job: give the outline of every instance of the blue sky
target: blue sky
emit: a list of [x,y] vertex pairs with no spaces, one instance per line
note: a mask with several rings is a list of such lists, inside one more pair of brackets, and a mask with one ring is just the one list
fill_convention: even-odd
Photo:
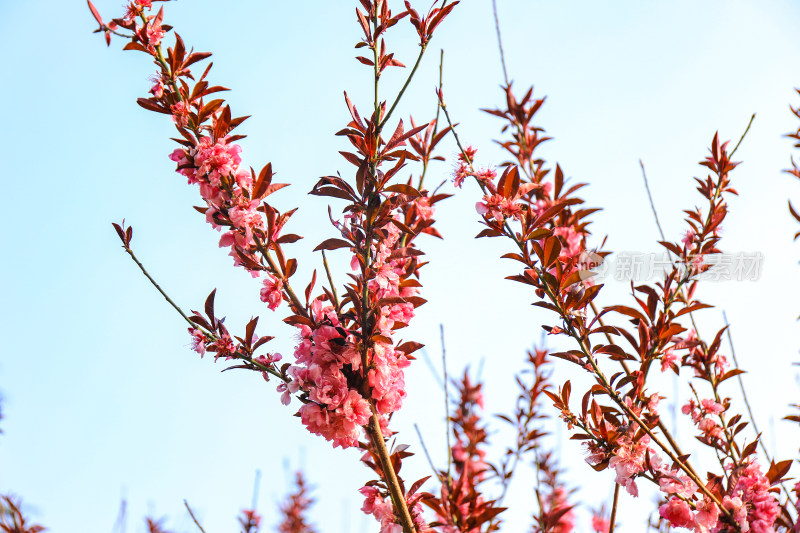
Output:
[[[109,531],[123,497],[128,500],[129,531],[142,531],[141,515],[167,516],[180,532],[192,529],[181,503],[188,498],[210,532],[234,527],[235,513],[250,502],[255,469],[263,470],[259,505],[271,525],[294,468],[303,466],[319,500],[312,517],[323,532],[375,531],[375,523],[361,516],[358,489],[368,477],[355,451],[332,451],[326,442],[310,436],[257,375],[229,373],[190,352],[184,325],[127,259],[109,223],[124,218],[134,226],[134,249],[173,298],[187,308],[198,308],[213,287],[230,324],[244,324],[253,314],[263,314],[259,331],[275,335],[278,352],[291,353],[294,333],[258,301],[258,286],[217,247],[217,236],[190,207],[199,201],[168,159],[174,130],[167,119],[140,109],[134,99],[146,95],[153,67],[143,55],[120,51],[120,40],[107,49],[84,2],[0,2],[0,49],[4,50],[0,143],[9,205],[0,212],[3,290],[1,318],[8,336],[0,353],[0,388],[4,417],[0,439],[0,491],[23,495],[31,514],[54,531]],[[763,273],[758,281],[707,283],[700,296],[718,307],[701,315],[701,331],[720,327],[725,308],[767,444],[782,457],[797,457],[798,429],[779,420],[798,396],[797,370],[798,261],[800,246],[791,242],[797,225],[787,213],[786,198],[800,199],[798,182],[780,171],[790,165],[791,143],[781,136],[798,126],[787,105],[797,103],[800,7],[793,1],[498,1],[510,74],[519,89],[536,84],[536,94],[549,97],[537,120],[555,138],[541,149],[543,157],[560,163],[572,180],[591,183],[584,193],[588,204],[603,207],[592,227],[612,251],[657,251],[657,233],[641,182],[638,159],[644,160],[667,238],[683,234],[682,210],[701,204],[692,181],[714,133],[737,140],[752,113],[758,115],[736,158],[745,161],[732,176],[741,197],[733,199],[722,245],[726,250],[764,253]],[[302,206],[293,230],[307,237],[295,246],[302,279],[316,266],[309,251],[330,234],[325,200],[305,195],[319,176],[350,170],[338,154],[344,143],[332,134],[348,121],[342,90],[364,108],[371,102],[370,73],[351,58],[359,32],[351,2],[292,3],[194,0],[166,4],[167,19],[195,49],[215,52],[211,79],[233,89],[227,97],[235,113],[254,115],[245,125],[244,162],[258,168],[269,160],[290,187],[273,197],[281,207]],[[501,278],[513,272],[511,264],[497,260],[506,249],[502,242],[477,241],[476,190],[466,187],[438,209],[439,228],[446,240],[421,242],[431,262],[423,276],[427,303],[406,335],[429,345],[431,359],[439,361],[438,323],[445,325],[450,372],[482,366],[489,414],[511,409],[514,373],[550,316],[529,306],[533,297]],[[445,48],[445,93],[464,140],[479,148],[479,158],[489,165],[503,159],[491,140],[498,135],[498,122],[477,109],[499,105],[501,77],[489,0],[465,0],[441,28],[399,112],[423,120],[433,114],[438,48]],[[412,423],[418,422],[436,461],[444,460],[440,390],[422,360],[408,369],[409,397],[396,422],[402,441],[418,446]],[[576,447],[554,425],[552,443],[570,466],[567,477],[589,508],[603,504],[611,486],[611,474],[590,472]],[[532,499],[528,469],[521,469],[508,502],[507,532],[527,528]],[[646,492],[639,501],[624,498],[622,531],[639,531],[652,496]],[[411,26],[397,31],[389,44],[408,65],[416,52]],[[625,284],[608,282],[599,303],[627,299]],[[421,454],[403,468],[408,480],[429,474]],[[121,13],[120,0],[97,0],[97,7],[106,18]],[[449,179],[450,162],[432,168],[432,180]],[[403,81],[397,73],[384,84],[387,95]],[[556,377],[572,377],[570,367],[558,365]],[[348,260],[341,254],[334,269],[343,273]],[[454,156],[456,147],[448,140],[444,155]]]

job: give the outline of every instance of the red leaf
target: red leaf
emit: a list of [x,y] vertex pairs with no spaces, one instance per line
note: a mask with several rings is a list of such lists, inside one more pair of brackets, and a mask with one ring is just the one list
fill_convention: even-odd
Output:
[[317,246],[313,251],[324,250],[333,250],[346,247],[352,247],[351,243],[342,239],[331,238],[324,241]]

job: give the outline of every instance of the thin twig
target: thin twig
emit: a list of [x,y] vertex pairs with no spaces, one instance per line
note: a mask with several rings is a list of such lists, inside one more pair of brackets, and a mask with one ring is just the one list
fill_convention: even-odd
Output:
[[[736,375],[745,405],[754,431],[760,447],[764,454],[768,462],[772,463],[772,458],[761,438],[761,432],[759,429],[749,401],[746,392],[740,373]],[[736,356],[731,334],[731,328],[727,318],[726,312],[723,310],[722,312],[729,344],[730,350],[734,365],[734,369],[741,369]],[[785,493],[790,503],[794,504],[791,493],[782,481],[781,486]]]
[[184,504],[187,510],[193,521],[197,527],[202,533],[206,533],[205,531],[195,516],[192,510],[187,501],[187,500],[184,499]]
[[442,388],[444,388],[444,384],[428,353],[425,349],[420,350],[421,355],[437,384]]
[[492,5],[496,32],[500,57],[503,73],[505,84],[507,86],[509,86],[509,79],[506,66],[503,46],[502,43],[501,33],[497,9],[496,0],[492,0]]
[[665,241],[665,235],[661,226],[650,190],[645,168],[641,159],[639,159],[639,164],[641,168],[644,184],[646,188],[647,194],[654,218],[659,231],[660,236],[662,241]]
[[615,528],[615,524],[617,508],[619,492],[620,485],[616,482],[614,483],[615,487],[614,490],[613,501],[609,523],[609,533],[613,533]]
[[415,63],[410,73],[401,89],[393,103],[384,117],[380,121],[380,123],[377,128],[378,135],[388,121],[409,85],[419,66],[427,46],[425,43],[421,48]]
[[391,460],[391,456],[385,443],[383,434],[381,429],[379,416],[373,405],[373,411],[368,428],[371,437],[372,443],[378,454],[384,479],[389,489],[391,499],[395,510],[399,516],[404,533],[416,533],[416,528],[410,513],[408,507],[405,497],[401,490],[399,482]]
[[[431,136],[431,140],[435,139],[438,129],[441,107],[437,97],[437,105],[433,131]],[[440,48],[439,77],[439,85],[438,83],[439,92],[441,92],[443,83],[443,62],[444,50]],[[420,176],[417,188],[421,190],[423,185],[424,179],[428,169],[429,161],[425,160],[423,164],[423,170]]]
[[192,322],[184,312],[166,293],[159,285],[149,273],[132,250],[129,245],[123,244],[123,247],[139,268],[151,283],[165,299],[181,316],[193,328],[197,328],[197,325]]
[[449,405],[449,390],[446,357],[446,351],[444,339],[444,329],[443,324],[440,324],[440,337],[442,349],[442,360],[444,383],[445,414],[446,418],[446,432],[447,454],[447,471],[448,483],[450,479],[451,463],[451,451],[450,428]]
[[442,482],[443,482],[441,474],[437,471],[426,446],[418,425],[414,422],[414,427],[419,439],[422,448],[432,471],[437,478]]
[[331,292],[334,300],[334,304],[336,308],[337,312],[340,311],[340,306],[336,289],[335,285],[332,279],[332,277],[325,253],[325,250],[322,250],[323,263],[329,283],[331,288]]
[[[744,402],[754,430],[757,436],[761,433],[758,428],[757,423],[752,411],[751,406],[746,393],[741,374],[736,375],[742,394]],[[735,370],[740,368],[732,340],[730,325],[725,311],[723,309],[722,314],[726,329],[726,332]],[[766,449],[761,439],[758,440],[764,453],[768,461],[771,461],[770,455]]]
[[260,489],[261,477],[261,470],[257,469],[255,474],[255,478],[254,482],[252,499],[251,506],[251,510],[255,511],[257,507],[258,498]]
[[127,503],[124,497],[121,501],[120,508],[116,521],[113,527],[112,531],[118,533],[124,533],[126,524],[126,513]]
[[756,113],[753,113],[744,132],[737,143],[732,152],[731,152],[729,157],[732,157],[739,147],[741,143],[742,142],[749,131],[752,124],[756,116]]

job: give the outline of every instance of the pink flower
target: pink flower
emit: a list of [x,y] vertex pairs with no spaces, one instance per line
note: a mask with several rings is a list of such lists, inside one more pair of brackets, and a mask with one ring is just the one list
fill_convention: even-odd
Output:
[[192,349],[202,356],[205,354],[206,349],[205,340],[205,336],[199,329],[189,328],[189,332],[192,336]]
[[747,509],[739,496],[731,498],[729,495],[725,495],[723,499],[723,506],[731,512],[734,519],[742,530],[745,533],[749,532],[749,524],[747,521]]
[[188,120],[189,108],[183,100],[181,100],[175,104],[171,105],[170,109],[174,122],[180,127],[186,127],[188,124]]
[[261,301],[267,303],[269,309],[275,311],[281,303],[282,299],[283,281],[269,273],[263,282],[264,287],[261,289],[260,294]]
[[692,523],[694,518],[690,505],[686,502],[678,498],[672,498],[669,502],[660,506],[659,511],[660,516],[670,522],[671,526],[676,527],[689,527]]
[[432,219],[435,209],[431,205],[429,197],[423,196],[416,199],[413,203],[421,220],[428,220]]
[[[644,461],[645,455],[648,450],[649,437],[645,436],[633,443],[630,438],[626,436],[620,439],[620,447],[616,450],[615,454],[609,461],[609,465],[616,470],[616,483],[625,487],[629,494],[634,496],[638,496],[638,489],[634,480],[635,476],[639,473],[644,471]],[[650,456],[656,456],[652,451]]]
[[724,411],[724,409],[722,405],[712,400],[706,399],[702,399],[701,404],[702,408],[707,412],[713,414],[718,414]]
[[372,486],[365,486],[358,490],[365,498],[364,504],[362,506],[361,510],[366,514],[372,514],[375,510],[378,504],[383,503],[383,499],[380,495],[378,489]]
[[563,259],[573,258],[579,256],[583,248],[582,244],[583,240],[582,234],[577,232],[572,226],[556,227],[553,232],[553,234],[561,237],[566,245],[561,251],[560,256]]
[[716,504],[707,498],[705,498],[696,504],[697,512],[695,516],[695,531],[698,533],[705,533],[716,526],[719,518],[719,510]]
[[493,218],[499,222],[503,222],[506,218],[511,217],[517,219],[521,219],[523,211],[521,205],[514,201],[506,199],[504,196],[498,194],[486,195],[485,194],[482,201],[476,204],[476,211],[487,218]]
[[667,494],[672,494],[686,498],[691,497],[697,490],[697,486],[689,477],[682,475],[677,470],[662,472],[662,477],[659,478],[659,487],[661,491]]
[[691,250],[694,246],[693,245],[696,235],[696,234],[692,229],[686,231],[684,236],[681,241],[684,245],[687,250]]
[[672,348],[668,348],[662,355],[661,368],[661,372],[667,372],[665,371],[673,366],[676,362],[678,357]]
[[241,149],[240,145],[233,144],[228,145],[226,139],[222,139],[213,144],[211,138],[207,137],[201,137],[196,147],[196,153],[194,157],[195,164],[198,168],[197,173],[201,176],[207,176],[209,182],[216,187],[220,186],[222,177],[234,176],[241,161],[240,153]]
[[291,398],[291,393],[286,383],[280,383],[277,387],[277,392],[281,393],[281,403],[284,405],[289,405]]
[[161,78],[157,77],[158,78],[153,78],[153,85],[149,91],[156,98],[162,98],[163,94],[164,84]]
[[347,422],[360,426],[364,426],[368,424],[372,414],[369,403],[356,391],[350,390],[347,396],[337,410],[337,414],[341,414]]
[[268,354],[256,357],[254,360],[265,366],[271,365],[278,361],[282,360],[282,355],[279,353],[272,354]]
[[155,47],[160,45],[162,39],[165,34],[165,30],[161,27],[161,23],[158,19],[153,19],[146,27],[146,34],[148,42],[148,47]]
[[459,161],[456,167],[453,172],[453,178],[454,184],[457,188],[461,188],[465,179],[470,175],[470,171],[468,166],[464,161]]
[[592,529],[597,533],[608,533],[610,528],[610,521],[604,518],[598,514],[593,514],[591,521]]
[[489,182],[493,180],[497,175],[495,171],[488,168],[485,168],[478,171],[475,175],[476,179],[483,182]]
[[330,409],[335,409],[341,404],[348,395],[347,380],[336,368],[325,372],[319,380],[315,384],[311,391],[311,399],[317,403],[324,404]]
[[[458,160],[466,162],[470,162],[474,161],[475,156],[478,150],[472,147],[473,146],[469,146],[463,151],[465,152],[458,155]],[[466,154],[468,160],[465,160],[464,156]]]

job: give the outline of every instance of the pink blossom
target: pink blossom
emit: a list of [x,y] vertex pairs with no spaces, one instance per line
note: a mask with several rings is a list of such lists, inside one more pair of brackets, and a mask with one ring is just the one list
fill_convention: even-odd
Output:
[[163,97],[164,84],[161,78],[159,77],[153,79],[153,85],[149,91],[154,97],[159,99]]
[[719,509],[713,501],[707,498],[705,498],[696,504],[695,526],[694,529],[697,533],[705,533],[716,526],[719,518]]
[[[463,152],[458,155],[458,159],[461,161],[468,162],[468,163],[474,161],[475,156],[477,152],[477,149],[469,145]],[[467,158],[465,160],[465,153]]]
[[610,521],[604,518],[598,514],[593,514],[591,521],[592,529],[597,533],[608,533],[610,528]]
[[291,393],[286,383],[280,383],[277,387],[277,392],[281,393],[281,403],[284,405],[289,405],[291,398]]
[[684,245],[686,249],[690,250],[694,247],[693,245],[696,235],[694,231],[690,229],[685,232],[684,236],[681,241]]
[[256,357],[254,360],[265,366],[271,365],[283,359],[281,353],[275,353],[273,354],[268,354]]
[[663,472],[659,480],[659,489],[666,494],[672,494],[686,498],[690,497],[697,491],[698,487],[688,476],[682,475],[676,470]]
[[[649,437],[645,436],[634,443],[627,435],[620,439],[620,445],[615,454],[609,461],[609,466],[615,469],[616,473],[616,482],[620,485],[625,487],[629,494],[634,496],[638,496],[638,489],[634,480],[635,476],[639,473],[644,471],[644,461],[645,455],[648,450]],[[652,451],[650,455],[655,455]]]
[[740,496],[741,500],[748,508],[747,520],[754,533],[772,533],[774,529],[773,525],[778,517],[780,509],[775,495],[769,491],[770,487],[770,482],[762,472],[757,462],[753,461],[741,470],[736,485],[731,493]]
[[185,102],[182,100],[170,106],[170,110],[174,121],[179,127],[186,127],[188,124],[188,120],[189,108]]
[[676,355],[674,349],[669,348],[662,354],[661,367],[661,373],[665,372],[674,365],[678,358],[677,353]]
[[486,195],[485,194],[482,201],[476,204],[476,211],[487,218],[494,218],[497,222],[502,222],[509,217],[520,219],[523,212],[520,204],[512,200],[508,200],[503,196],[498,194]]
[[165,30],[161,26],[160,20],[153,19],[147,25],[146,30],[146,34],[148,42],[148,47],[153,48],[160,45],[162,39],[165,34]]
[[488,168],[485,168],[478,171],[474,176],[480,181],[485,182],[489,182],[493,180],[497,175],[495,171]]
[[417,198],[413,203],[417,211],[418,216],[422,220],[428,220],[432,219],[434,214],[435,210],[431,205],[430,198],[426,196],[422,196]]
[[200,330],[193,328],[189,328],[189,332],[192,336],[192,349],[202,356],[205,354],[206,349],[205,340],[205,336]]
[[562,238],[567,247],[563,247],[560,254],[560,258],[565,259],[577,257],[581,252],[583,248],[583,238],[582,234],[577,232],[572,226],[556,227],[552,234],[562,237]]
[[348,395],[347,380],[337,369],[332,368],[325,372],[312,388],[311,393],[311,399],[318,403],[327,405],[329,409],[336,409]]
[[209,351],[215,351],[215,360],[220,357],[230,358],[237,350],[236,346],[228,333],[225,333],[215,340],[215,341],[208,345]]
[[701,404],[702,408],[707,412],[713,414],[718,414],[724,411],[724,409],[722,405],[712,400],[706,399],[702,399]]
[[743,533],[747,533],[749,530],[749,524],[747,521],[747,509],[739,496],[732,497],[725,495],[722,502],[724,507],[732,513],[734,519],[741,529]]
[[380,495],[378,489],[372,486],[365,486],[358,490],[365,498],[364,502],[361,509],[365,514],[372,514],[375,510],[377,505],[383,502],[383,499]]
[[340,406],[336,411],[348,422],[360,426],[367,425],[372,415],[369,403],[357,392],[353,390],[349,390],[348,394]]
[[214,186],[219,187],[223,177],[234,175],[241,161],[240,153],[241,147],[235,144],[227,144],[226,139],[222,139],[212,144],[211,138],[207,137],[202,137],[197,144],[194,159],[195,164],[198,168],[197,173],[203,176],[207,176],[209,182]]
[[455,187],[460,188],[462,187],[464,181],[470,174],[469,166],[463,161],[459,161],[456,167],[453,172],[453,179]]
[[260,295],[261,301],[267,303],[270,310],[276,310],[280,304],[282,300],[283,281],[269,273],[263,281],[264,286],[261,290]]
[[[569,506],[567,499],[567,490],[562,486],[557,486],[547,497],[549,508],[551,513],[555,513],[564,508]],[[561,515],[552,529],[553,533],[570,533],[574,529],[575,513],[571,507],[566,512]]]
[[661,517],[669,521],[672,527],[689,527],[692,523],[694,519],[691,507],[688,503],[678,498],[672,498],[668,503],[664,504],[659,507],[659,513]]

